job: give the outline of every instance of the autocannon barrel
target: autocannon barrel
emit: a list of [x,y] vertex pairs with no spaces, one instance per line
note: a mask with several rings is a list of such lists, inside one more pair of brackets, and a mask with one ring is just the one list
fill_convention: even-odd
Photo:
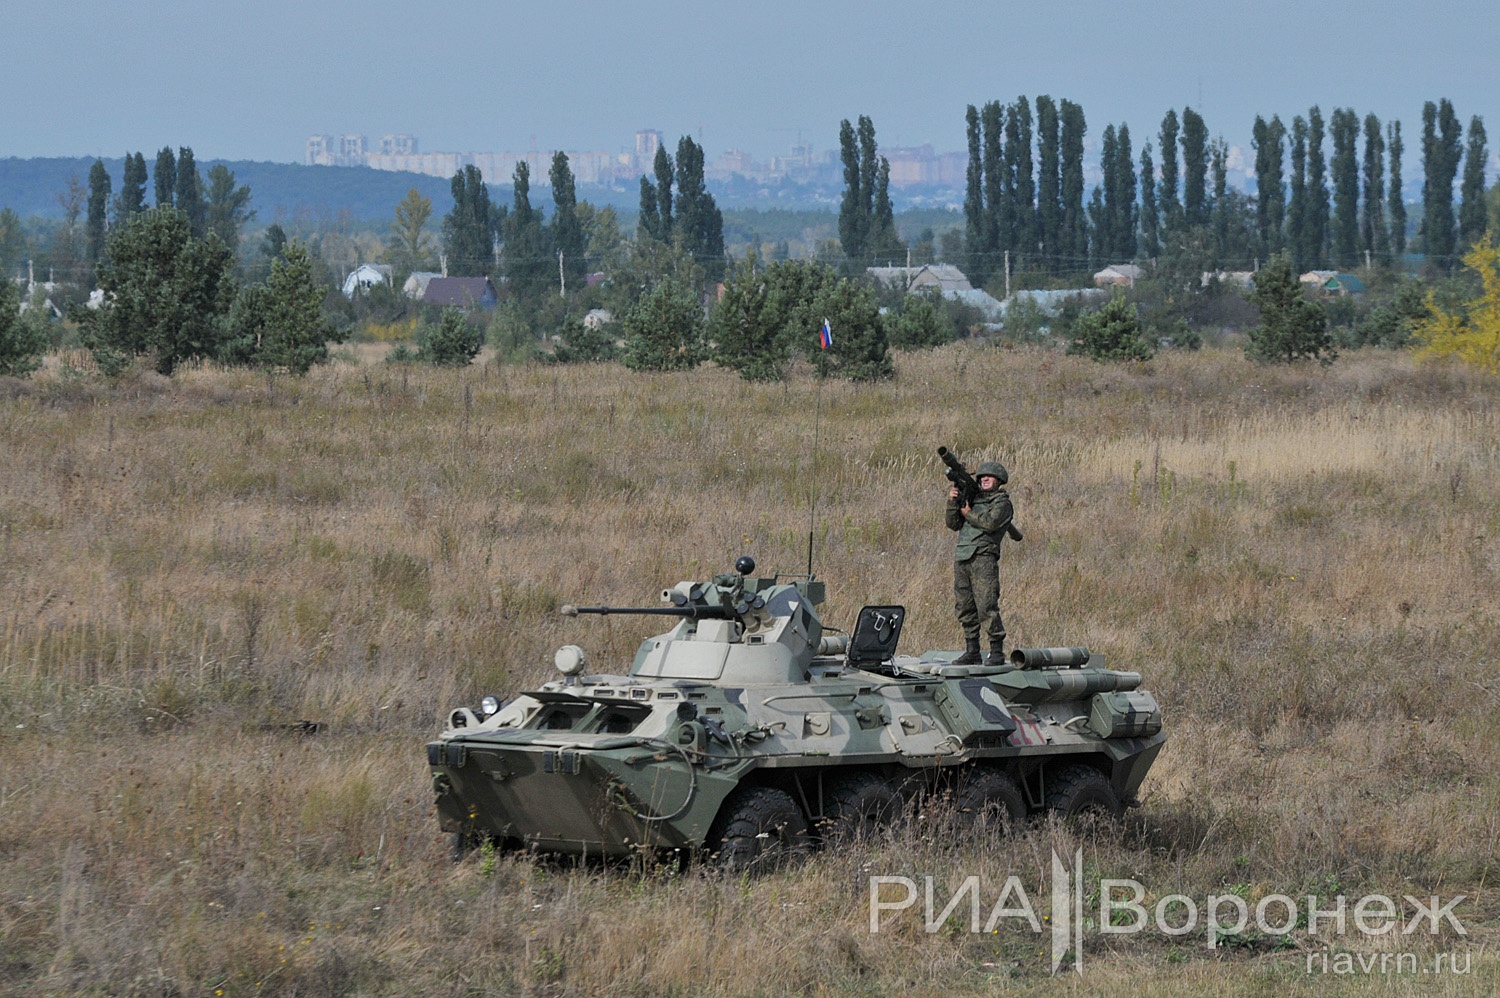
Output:
[[642,608],[638,607],[582,606],[568,604],[561,607],[559,612],[564,616],[577,616],[581,614],[618,615],[648,615],[680,617],[694,619],[734,619],[737,615],[732,609],[721,606],[693,605]]

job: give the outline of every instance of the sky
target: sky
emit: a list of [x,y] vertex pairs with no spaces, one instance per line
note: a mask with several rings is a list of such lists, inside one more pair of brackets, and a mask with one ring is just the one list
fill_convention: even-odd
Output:
[[13,4],[0,25],[0,157],[103,156],[187,145],[199,159],[302,162],[309,134],[416,135],[423,152],[626,151],[638,129],[656,128],[672,146],[683,133],[698,138],[710,160],[734,147],[763,160],[803,140],[820,151],[836,149],[839,121],[870,115],[881,147],[932,145],[938,151],[963,150],[966,105],[1047,93],[1083,105],[1092,145],[1107,123],[1130,124],[1135,148],[1153,136],[1167,108],[1196,107],[1214,135],[1247,147],[1253,118],[1346,107],[1402,122],[1409,164],[1419,159],[1422,102],[1449,97],[1465,127],[1474,114],[1486,119],[1500,147],[1500,4],[1478,0],[1324,5],[1277,0],[1235,5],[1183,2],[1104,3],[1073,0],[1033,3],[758,0],[752,3],[680,0],[414,3],[389,0],[246,0],[230,5],[179,0],[127,5],[114,0],[63,0],[59,5]]

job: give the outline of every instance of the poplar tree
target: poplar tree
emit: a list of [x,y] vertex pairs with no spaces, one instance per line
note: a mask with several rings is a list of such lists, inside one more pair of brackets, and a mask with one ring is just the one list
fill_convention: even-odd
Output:
[[1050,96],[1044,95],[1036,97],[1036,117],[1038,156],[1036,208],[1036,245],[1043,259],[1051,261],[1061,254],[1062,246],[1062,200],[1061,196],[1059,120],[1056,105]]
[[1063,213],[1063,262],[1070,269],[1075,269],[1087,260],[1087,224],[1084,208],[1083,144],[1086,127],[1083,110],[1080,105],[1064,99],[1061,103],[1060,173]]
[[1160,253],[1160,222],[1156,198],[1156,185],[1155,168],[1151,153],[1151,143],[1147,142],[1142,148],[1140,160],[1140,248],[1146,258],[1154,260]]
[[840,243],[845,255],[852,261],[862,261],[865,256],[865,247],[869,213],[865,209],[866,199],[861,187],[862,177],[858,139],[854,127],[847,118],[840,123],[840,149],[845,185],[839,214],[838,225]]
[[1277,115],[1268,123],[1257,115],[1253,131],[1253,144],[1256,151],[1257,203],[1257,229],[1262,252],[1269,255],[1279,251],[1285,246],[1283,231],[1286,212],[1286,193],[1284,183],[1284,142],[1287,131]]
[[981,122],[980,111],[971,103],[966,110],[966,134],[968,150],[968,164],[966,178],[966,192],[964,205],[966,270],[973,283],[982,285],[988,276],[986,250],[986,231],[989,215],[985,201]]
[[656,197],[659,222],[658,231],[658,238],[664,241],[670,240],[674,226],[673,198],[672,189],[675,177],[673,161],[666,151],[664,146],[658,146],[654,160],[653,169],[656,180]]
[[133,154],[127,153],[124,158],[122,185],[118,199],[116,213],[116,222],[120,223],[145,210],[145,195],[148,178],[147,168],[142,153],[137,152]]
[[1332,234],[1333,262],[1342,269],[1356,266],[1359,246],[1359,175],[1357,153],[1359,130],[1359,118],[1351,108],[1335,108],[1330,120],[1333,149],[1332,172],[1334,203]]
[[1307,187],[1307,122],[1300,116],[1295,116],[1292,124],[1290,196],[1287,225],[1287,242],[1292,262],[1298,269],[1310,266],[1311,262],[1306,253],[1309,213]]
[[1364,191],[1361,233],[1363,247],[1380,266],[1388,266],[1390,261],[1390,244],[1385,222],[1384,159],[1385,146],[1379,119],[1372,112],[1364,118],[1364,149],[1362,178]]
[[1178,201],[1178,174],[1177,153],[1179,125],[1175,110],[1168,110],[1162,121],[1159,136],[1159,148],[1161,157],[1160,178],[1158,185],[1158,201],[1165,229],[1176,228],[1181,207]]
[[[456,172],[450,183],[453,207],[442,223],[442,238],[449,275],[462,277],[482,276],[488,272],[493,263],[497,219],[480,168],[469,163]],[[523,160],[517,168],[526,166]]]
[[1131,138],[1128,125],[1122,123],[1116,133],[1116,148],[1113,185],[1105,187],[1107,196],[1112,189],[1112,202],[1113,226],[1117,242],[1116,255],[1122,259],[1133,260],[1137,252],[1137,230],[1136,185]]
[[657,240],[662,240],[661,223],[656,188],[649,178],[643,175],[640,179],[640,199],[638,217],[637,238],[645,237]]
[[1190,226],[1206,225],[1211,220],[1207,192],[1208,162],[1208,138],[1206,126],[1202,117],[1193,108],[1187,107],[1182,111],[1180,140],[1183,156],[1183,211],[1185,223]]
[[155,163],[154,176],[155,205],[159,208],[164,207],[173,208],[177,179],[176,157],[170,147],[164,147],[157,155]]
[[180,147],[177,158],[174,206],[186,216],[195,237],[202,238],[206,232],[207,211],[200,178],[196,166],[192,149],[188,147]]
[[1004,142],[1004,108],[997,100],[985,103],[980,113],[983,184],[983,196],[985,212],[979,245],[983,254],[980,282],[1001,269],[1000,251],[1010,246],[1013,238],[1013,182],[1006,181],[1010,170]]
[[1489,223],[1485,194],[1485,169],[1488,156],[1486,145],[1487,138],[1481,117],[1476,115],[1471,118],[1462,185],[1459,221],[1460,238],[1465,249],[1475,244],[1485,236]]
[[1238,210],[1228,190],[1227,177],[1228,146],[1222,135],[1210,144],[1210,166],[1213,193],[1210,208],[1214,235],[1215,267],[1223,267],[1231,252],[1230,239],[1231,224]]
[[529,194],[529,166],[524,159],[517,163],[513,176],[513,206],[504,219],[504,239],[502,257],[508,282],[517,295],[525,301],[535,301],[549,289],[555,264],[548,247],[540,212],[531,205]]
[[1310,266],[1315,267],[1327,260],[1328,234],[1330,214],[1330,204],[1326,181],[1327,172],[1323,146],[1325,132],[1323,119],[1319,107],[1315,105],[1310,109],[1308,120],[1306,194],[1308,211],[1305,225],[1306,247]]
[[1005,162],[1008,211],[1011,217],[1009,241],[1002,246],[1029,255],[1035,252],[1036,241],[1035,184],[1033,172],[1032,143],[1033,120],[1030,104],[1024,95],[1018,97],[1007,113]]
[[111,180],[102,160],[96,159],[90,170],[88,181],[88,191],[85,250],[87,262],[91,269],[98,264],[104,253],[107,230],[107,218],[111,189]]
[[[702,266],[707,281],[719,281],[724,274],[724,248],[722,215],[704,182],[704,151],[688,136],[683,136],[679,142],[676,169],[677,234],[684,250]],[[883,224],[878,217],[873,226],[879,233],[886,222],[894,234],[894,221],[888,217]],[[888,198],[885,213],[890,215]],[[877,197],[882,189],[877,181]],[[884,175],[888,179],[888,165]]]
[[551,243],[554,249],[561,254],[560,268],[567,282],[576,291],[581,289],[587,269],[584,232],[578,217],[574,178],[566,152],[556,151],[552,160],[549,176],[555,209],[551,224]]
[[1438,105],[1426,101],[1423,113],[1423,149],[1425,181],[1423,191],[1424,208],[1422,230],[1425,251],[1430,263],[1444,271],[1451,269],[1455,256],[1456,237],[1453,201],[1453,184],[1461,159],[1461,128],[1451,103],[1443,98]]
[[1406,252],[1407,213],[1404,198],[1402,171],[1402,160],[1404,149],[1401,133],[1401,122],[1397,120],[1389,123],[1387,127],[1387,146],[1389,154],[1389,189],[1388,196],[1390,243],[1393,254],[1400,256]]

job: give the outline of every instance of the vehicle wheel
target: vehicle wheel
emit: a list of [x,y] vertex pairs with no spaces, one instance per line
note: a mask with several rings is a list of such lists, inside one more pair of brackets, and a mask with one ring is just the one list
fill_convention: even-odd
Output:
[[966,828],[990,828],[1004,833],[1019,827],[1025,820],[1027,810],[1025,800],[1018,786],[1010,776],[998,769],[986,767],[977,767],[969,773],[967,780],[954,797],[954,805],[959,823]]
[[1049,812],[1060,819],[1077,823],[1119,820],[1122,812],[1120,803],[1109,781],[1097,770],[1085,765],[1071,765],[1047,773],[1045,803]]
[[902,811],[904,801],[891,782],[874,773],[860,772],[837,779],[825,794],[823,818],[819,825],[825,843],[844,843],[866,837],[886,826]]
[[713,860],[720,870],[732,873],[759,873],[776,868],[800,858],[809,848],[808,824],[795,800],[787,792],[767,787],[744,787],[734,792],[727,800],[708,837]]

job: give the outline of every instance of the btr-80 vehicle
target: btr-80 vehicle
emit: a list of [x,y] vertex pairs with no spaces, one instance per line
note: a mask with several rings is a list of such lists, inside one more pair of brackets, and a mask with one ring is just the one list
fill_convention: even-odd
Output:
[[651,614],[680,618],[671,630],[644,640],[626,674],[591,674],[582,648],[569,644],[555,654],[561,678],[503,704],[488,696],[477,710],[461,706],[447,714],[447,728],[427,748],[440,825],[454,836],[456,854],[477,841],[594,857],[676,849],[737,870],[779,861],[823,841],[859,834],[888,821],[916,796],[945,790],[961,821],[986,816],[998,826],[1036,814],[1116,816],[1131,803],[1164,741],[1158,705],[1136,672],[1110,671],[1082,647],[1018,649],[1006,660],[968,667],[951,664],[958,651],[899,657],[895,650],[906,615],[901,605],[865,606],[851,634],[828,633],[816,612],[826,593],[822,581],[753,577],[754,559],[741,556],[735,570],[705,583],[682,582],[662,592],[663,607],[563,607],[563,614]]

